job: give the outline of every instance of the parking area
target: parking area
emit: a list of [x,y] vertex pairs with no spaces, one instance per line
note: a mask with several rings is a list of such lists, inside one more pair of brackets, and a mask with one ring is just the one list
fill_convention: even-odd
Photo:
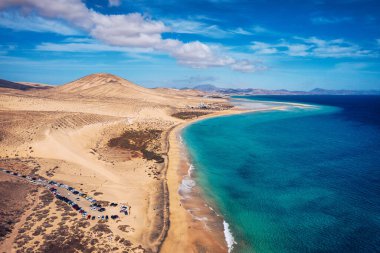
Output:
[[[118,220],[122,219],[127,218],[130,214],[131,207],[125,203],[121,203],[102,201],[98,201],[93,197],[74,188],[65,184],[50,180],[50,181],[38,176],[33,176],[25,175],[7,170],[3,168],[0,168],[0,172],[2,172],[11,175],[27,181],[33,184],[43,187],[47,188],[57,199],[64,202],[72,207],[80,215],[85,219],[92,220],[103,220],[107,221],[112,220]],[[103,204],[108,203],[110,204]]]

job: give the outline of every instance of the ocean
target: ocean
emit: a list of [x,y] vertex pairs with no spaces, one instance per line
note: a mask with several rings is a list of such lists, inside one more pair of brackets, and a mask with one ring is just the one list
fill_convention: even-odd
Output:
[[285,110],[259,112],[213,118],[200,121],[185,128],[182,134],[193,167],[192,176],[201,189],[206,200],[224,218],[226,239],[232,252],[256,252],[260,253],[275,252],[380,252],[380,96],[258,96],[245,98],[255,103],[280,102],[292,102],[308,104],[314,106],[302,108],[290,105]]

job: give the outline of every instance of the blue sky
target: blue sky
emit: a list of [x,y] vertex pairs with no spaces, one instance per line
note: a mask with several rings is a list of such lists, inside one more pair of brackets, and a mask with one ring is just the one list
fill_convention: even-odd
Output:
[[167,0],[163,1],[135,0],[1,0],[0,5],[0,78],[16,81],[26,81],[56,84],[62,84],[91,73],[106,72],[115,74],[147,87],[167,86],[172,87],[189,87],[201,84],[211,84],[221,87],[249,87],[274,89],[309,90],[317,87],[331,89],[380,89],[380,2],[375,0],[288,0],[278,1],[256,0]]

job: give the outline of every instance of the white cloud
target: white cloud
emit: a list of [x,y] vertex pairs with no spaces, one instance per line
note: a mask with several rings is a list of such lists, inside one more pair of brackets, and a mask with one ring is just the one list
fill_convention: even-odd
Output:
[[198,21],[190,20],[165,20],[164,23],[169,27],[170,31],[174,33],[193,34],[211,37],[214,38],[224,38],[232,36],[235,34],[246,35],[252,35],[253,33],[240,27],[233,29],[226,30],[222,29],[217,25],[212,25]]
[[191,42],[183,44],[173,51],[172,54],[179,62],[184,65],[188,65],[194,67],[203,68],[213,66],[227,66],[236,62],[233,58],[227,56],[223,56],[216,54],[214,50],[209,46],[198,41],[194,41],[196,42]]
[[255,63],[250,61],[246,59],[238,60],[229,56],[227,56],[223,53],[223,49],[217,46],[213,46],[211,47],[198,41],[187,43],[179,45],[171,54],[178,60],[180,64],[191,66],[196,68],[219,67],[224,66],[228,66],[232,69],[236,71],[243,72],[254,72],[259,71],[266,70],[266,67],[260,63]]
[[39,44],[36,49],[40,51],[45,51],[68,52],[114,52],[143,53],[150,52],[153,50],[144,48],[138,49],[140,48],[131,48],[116,46],[112,46],[96,42],[97,41],[86,41],[88,40],[82,41],[78,40],[78,41],[74,39],[73,41],[68,40],[64,43],[47,43],[47,42]]
[[357,45],[346,45],[333,44],[323,47],[315,48],[313,51],[314,55],[318,57],[331,57],[335,58],[348,57],[354,57],[369,56],[371,52],[368,50],[364,50],[360,49]]
[[233,29],[223,29],[217,25],[197,20],[172,19],[166,19],[162,21],[169,27],[170,31],[174,33],[193,34],[215,38],[224,38],[233,36],[237,34],[240,35],[251,35],[259,33],[272,33],[267,29],[260,26],[255,26],[247,28],[238,27]]
[[[320,39],[313,36],[313,37],[306,38],[300,37],[294,37],[294,39],[303,41],[304,42],[308,44],[314,44],[319,47],[322,47],[326,45],[327,41],[325,40]],[[336,39],[335,41],[337,41]]]
[[317,17],[313,17],[311,18],[311,22],[314,24],[321,25],[328,24],[332,24],[343,23],[350,22],[352,21],[352,17],[329,17],[319,16]]
[[307,56],[309,54],[308,51],[311,47],[310,45],[298,44],[284,44],[284,46],[288,48],[287,54],[290,56]]
[[252,35],[253,33],[244,29],[240,27],[234,30],[231,31],[236,34],[247,35]]
[[286,40],[282,40],[278,43],[270,44],[256,41],[252,42],[251,49],[257,54],[283,54],[291,56],[295,56],[304,57],[309,56],[309,57],[332,58],[357,57],[373,57],[378,55],[370,50],[366,50],[355,44],[344,40],[343,39],[325,40],[314,37],[305,38],[299,37],[294,37],[295,42],[287,42]]
[[242,72],[252,72],[263,71],[267,69],[267,67],[259,63],[257,63],[255,64],[250,61],[246,60],[238,60],[240,61],[236,61],[232,66],[232,69]]
[[278,49],[273,46],[267,43],[265,43],[256,41],[252,43],[251,49],[252,49],[258,54],[273,54],[278,53]]
[[45,32],[49,32],[54,33],[65,35],[78,35],[80,32],[60,22],[46,19],[32,14],[30,15],[23,15],[17,12],[10,12],[6,11],[4,12],[0,12],[0,26],[19,31]]
[[322,40],[315,37],[311,37],[306,39],[298,38],[302,40],[307,43],[311,46],[311,54],[317,57],[323,57],[321,58],[330,57],[334,58],[351,57],[371,57],[376,55],[369,50],[362,49],[359,45],[346,41],[342,39],[326,40]]
[[212,37],[215,38],[221,38],[226,37],[230,35],[227,31],[221,29],[216,25],[209,25],[209,24],[198,21],[177,19],[177,20],[168,19],[163,22],[169,27],[170,31],[170,32],[188,34],[195,34]]
[[[94,38],[110,46],[145,49],[150,50],[165,52],[177,59],[180,64],[186,65],[199,68],[214,66],[227,66],[231,67],[239,61],[223,53],[216,52],[214,48],[197,41],[185,43],[177,40],[161,38],[162,33],[169,31],[169,27],[165,26],[163,22],[150,19],[138,13],[133,13],[122,15],[106,15],[99,13],[87,8],[85,4],[79,0],[2,0],[0,3],[0,10],[9,7],[15,7],[22,12],[26,13],[29,12],[38,13],[42,18],[61,19],[82,30],[88,33]],[[92,44],[88,45],[77,43],[75,45],[66,44],[65,49],[81,47],[88,50],[109,49],[102,46]],[[51,49],[58,47],[51,44],[43,44],[36,49]],[[220,32],[217,27],[210,26],[207,31],[215,34]],[[232,68],[237,70],[240,68]]]
[[104,15],[93,12],[91,16],[94,26],[90,31],[91,35],[96,38],[111,45],[139,47],[153,47],[158,44],[162,42],[161,33],[167,31],[167,29],[163,23],[158,21],[148,20],[138,13],[134,13],[126,15]]

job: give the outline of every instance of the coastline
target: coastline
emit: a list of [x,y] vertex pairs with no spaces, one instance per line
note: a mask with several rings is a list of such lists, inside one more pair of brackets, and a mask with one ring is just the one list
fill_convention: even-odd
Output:
[[203,196],[202,191],[198,186],[192,187],[190,196],[184,198],[180,192],[180,188],[183,183],[184,178],[188,176],[191,169],[186,148],[181,141],[181,133],[184,128],[199,121],[216,117],[270,110],[280,110],[284,106],[272,106],[272,107],[252,109],[237,108],[210,114],[179,124],[171,130],[168,136],[169,149],[168,154],[168,164],[166,176],[169,195],[169,220],[170,226],[160,252],[229,252],[234,240],[228,229],[229,225],[224,221],[222,217],[210,207]]

